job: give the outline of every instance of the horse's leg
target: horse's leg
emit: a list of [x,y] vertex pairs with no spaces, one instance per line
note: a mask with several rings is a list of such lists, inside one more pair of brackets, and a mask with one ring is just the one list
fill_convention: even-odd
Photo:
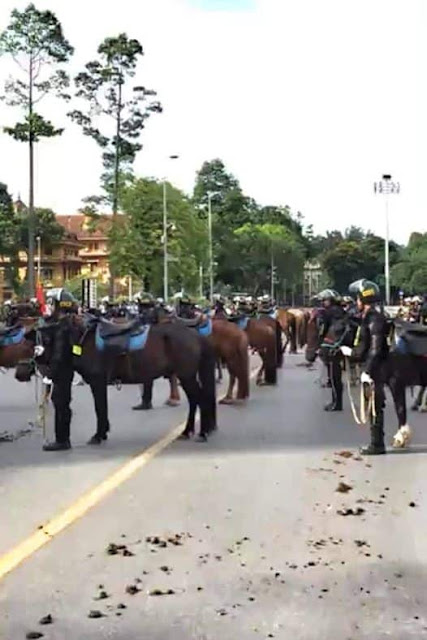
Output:
[[185,428],[181,436],[182,439],[187,439],[193,435],[195,431],[195,414],[200,401],[201,392],[199,384],[195,376],[189,379],[185,379],[181,378],[180,381],[183,389],[187,397],[189,405],[189,411]]
[[178,386],[178,379],[176,375],[172,375],[169,379],[170,385],[170,393],[169,397],[166,402],[167,405],[175,407],[180,405],[180,396]]
[[221,358],[217,358],[216,363],[216,367],[218,372],[218,376],[216,380],[217,383],[221,383],[223,379],[222,366]]
[[256,378],[256,385],[260,386],[263,382],[263,379],[265,367],[265,360],[264,362],[265,357],[260,350],[259,355],[262,361],[260,369],[258,371]]
[[399,380],[394,378],[395,379],[390,380],[389,385],[393,398],[395,408],[398,419],[398,430],[393,437],[393,448],[404,448],[410,442],[412,435],[412,429],[407,423],[406,394],[406,389],[403,383]]
[[88,444],[98,444],[107,439],[110,428],[108,417],[108,396],[106,379],[102,376],[95,376],[88,381],[92,392],[97,420],[97,431],[88,442]]
[[420,412],[427,412],[427,387],[422,387],[422,392],[423,390],[421,403],[419,409]]
[[412,411],[416,411],[420,410],[423,400],[425,388],[423,386],[419,387],[418,392],[415,397],[415,399],[411,407]]
[[141,402],[131,408],[134,410],[149,410],[153,409],[152,400],[153,385],[154,383],[153,381],[149,381],[149,382],[139,385],[141,396]]
[[233,368],[229,366],[228,365],[229,378],[229,382],[227,392],[225,396],[220,400],[220,404],[233,404],[234,402],[233,397],[233,393],[236,377],[233,372]]

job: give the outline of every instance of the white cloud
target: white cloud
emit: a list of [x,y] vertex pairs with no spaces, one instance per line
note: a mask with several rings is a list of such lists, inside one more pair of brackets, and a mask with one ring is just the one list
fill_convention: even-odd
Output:
[[[183,0],[124,0],[118,3],[54,0],[42,1],[36,6],[53,9],[62,21],[67,36],[76,48],[72,71],[94,56],[97,44],[106,36],[125,31],[142,41],[146,54],[139,79],[157,91],[166,111],[148,122],[143,140],[145,148],[136,162],[136,172],[161,176],[166,170],[171,178],[188,191],[192,186],[195,172],[204,160],[220,156],[241,181],[245,190],[263,203],[283,203],[303,212],[318,230],[357,224],[383,232],[383,209],[381,201],[373,195],[372,182],[388,171],[401,182],[402,194],[392,202],[392,236],[404,241],[412,229],[426,230],[427,195],[423,187],[427,145],[425,73],[427,16],[422,0],[322,0],[259,0],[254,11],[204,11]],[[37,202],[65,213],[76,211],[82,197],[97,190],[101,158],[95,143],[82,137],[78,129],[68,123],[63,139],[41,144],[38,149]],[[25,196],[27,185],[26,147],[0,135],[0,179]],[[0,24],[6,24],[12,7],[24,8],[28,0],[1,0]],[[49,104],[49,115],[61,121],[66,107]],[[0,105],[0,122],[11,121],[14,112]],[[163,158],[172,153],[181,153],[181,158],[168,168]],[[0,58],[0,75],[13,69],[12,64]]]

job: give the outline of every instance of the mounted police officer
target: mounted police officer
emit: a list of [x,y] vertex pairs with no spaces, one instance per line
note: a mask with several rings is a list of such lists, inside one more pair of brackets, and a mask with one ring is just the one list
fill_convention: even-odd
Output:
[[195,305],[192,299],[188,295],[184,293],[180,293],[175,296],[176,302],[176,312],[177,316],[186,319],[190,319],[194,318],[195,314]]
[[137,296],[138,312],[139,316],[144,324],[153,324],[157,322],[158,316],[156,307],[157,305],[155,298],[151,294],[147,292],[143,292]]
[[71,293],[63,289],[54,289],[47,293],[47,305],[52,317],[58,324],[55,335],[50,366],[50,376],[53,383],[52,401],[55,409],[55,441],[45,444],[43,448],[44,451],[59,451],[71,449],[70,438],[70,427],[72,412],[70,407],[72,382],[74,373],[73,368],[73,358],[68,336],[68,321],[69,315],[78,311],[78,302]]
[[343,354],[350,357],[353,361],[362,363],[363,372],[361,376],[361,383],[374,391],[374,405],[371,417],[371,443],[360,451],[366,455],[377,455],[386,453],[384,441],[384,414],[385,402],[384,385],[381,378],[381,366],[388,356],[389,349],[387,339],[389,331],[389,326],[387,318],[377,305],[380,301],[380,289],[375,283],[365,279],[360,279],[350,285],[349,292],[357,297],[357,306],[361,314],[361,323],[353,349],[346,347],[340,347]]

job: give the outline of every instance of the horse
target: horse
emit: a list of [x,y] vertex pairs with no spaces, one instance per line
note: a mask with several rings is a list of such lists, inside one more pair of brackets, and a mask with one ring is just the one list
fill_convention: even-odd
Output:
[[[208,436],[216,427],[215,355],[209,343],[200,335],[177,323],[163,323],[142,327],[139,319],[125,324],[100,319],[68,315],[58,323],[66,336],[73,356],[73,367],[90,386],[94,398],[97,417],[97,430],[88,443],[96,445],[107,439],[109,430],[107,396],[107,384],[117,382],[124,384],[150,383],[158,377],[177,375],[189,401],[189,412],[182,438],[188,438],[194,434],[196,408],[200,408],[201,417],[198,441],[206,441]],[[49,349],[45,349],[44,362],[49,365]],[[134,341],[135,350],[128,350],[128,345]],[[45,334],[42,334],[43,346],[47,346]]]
[[280,322],[276,319],[276,313],[272,315],[268,312],[259,311],[257,317],[257,318],[265,323],[272,328],[275,333],[276,339],[276,364],[279,369],[283,366],[283,359],[284,349],[282,343],[282,330]]
[[[394,336],[394,342],[391,346],[390,352],[380,365],[377,374],[376,379],[379,384],[387,385],[391,393],[398,422],[398,429],[393,438],[393,448],[405,448],[411,439],[412,431],[407,422],[406,388],[416,386],[427,387],[427,329],[397,319],[394,321],[395,333],[391,331],[389,335]],[[355,324],[351,318],[337,320],[332,323],[325,338],[337,347],[342,346],[353,346],[356,333]]]
[[[248,339],[246,333],[240,329],[233,323],[226,319],[215,315],[212,320],[212,333],[205,337],[211,344],[214,350],[216,358],[216,366],[221,363],[225,364],[229,373],[229,383],[226,395],[221,399],[220,404],[243,404],[249,396],[249,368]],[[197,330],[197,317],[193,320],[189,320],[178,318],[174,322],[192,323],[195,325],[192,330]],[[237,396],[235,400],[233,397],[233,392],[236,378],[238,382]],[[201,317],[199,326],[203,326],[203,317]],[[172,393],[173,387],[171,382],[171,395],[169,401],[172,397]],[[176,394],[178,389],[174,387]]]
[[301,334],[301,329],[297,320],[297,316],[292,309],[279,307],[277,310],[277,319],[285,336],[285,343],[283,349],[284,354],[289,344],[289,352],[296,355],[298,347],[298,334]]
[[261,320],[243,315],[240,316],[230,317],[230,320],[247,333],[249,345],[252,349],[258,353],[262,361],[262,365],[258,372],[256,380],[257,385],[275,385],[277,382],[277,358],[276,347],[277,339],[275,330],[265,322]]

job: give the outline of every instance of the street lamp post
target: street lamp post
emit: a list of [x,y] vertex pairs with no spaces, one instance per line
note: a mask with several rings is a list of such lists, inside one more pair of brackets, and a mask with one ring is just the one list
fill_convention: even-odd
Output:
[[[164,177],[163,182],[163,296],[165,303],[167,303],[168,297],[168,258],[169,260],[168,251],[168,222],[167,199],[167,184],[166,177]],[[175,160],[179,158],[179,155],[170,155],[168,158],[171,160]]]
[[374,192],[385,196],[385,266],[384,273],[385,277],[386,305],[390,306],[390,274],[389,251],[389,196],[393,194],[400,194],[400,183],[392,181],[392,176],[389,174],[383,174],[382,179],[374,183]]
[[213,300],[213,248],[212,225],[212,201],[213,193],[208,193],[208,227],[209,249],[209,281],[210,301],[212,304]]

